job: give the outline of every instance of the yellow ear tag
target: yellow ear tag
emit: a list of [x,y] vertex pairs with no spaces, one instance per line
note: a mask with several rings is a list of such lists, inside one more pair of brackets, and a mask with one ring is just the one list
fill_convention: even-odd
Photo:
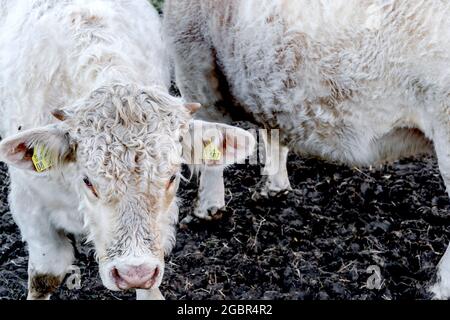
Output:
[[51,161],[48,155],[48,151],[42,146],[37,146],[34,148],[34,152],[32,157],[32,161],[34,165],[37,172],[41,173],[48,170],[52,165]]
[[215,144],[211,141],[204,147],[203,159],[209,161],[217,161],[221,160],[222,154],[221,152]]

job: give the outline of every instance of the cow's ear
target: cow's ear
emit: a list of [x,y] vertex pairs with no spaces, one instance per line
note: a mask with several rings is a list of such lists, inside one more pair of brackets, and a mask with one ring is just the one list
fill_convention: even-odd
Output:
[[252,154],[255,150],[256,141],[253,135],[248,131],[232,126],[217,123],[213,123],[196,120],[190,122],[189,131],[183,137],[183,157],[186,164],[193,165],[206,165],[211,166],[230,165],[236,163],[244,163],[246,158]]
[[0,144],[0,160],[12,166],[25,170],[29,170],[34,172],[41,173],[57,168],[66,163],[74,161],[75,156],[75,147],[71,140],[67,130],[60,126],[54,125],[28,130],[5,139]]

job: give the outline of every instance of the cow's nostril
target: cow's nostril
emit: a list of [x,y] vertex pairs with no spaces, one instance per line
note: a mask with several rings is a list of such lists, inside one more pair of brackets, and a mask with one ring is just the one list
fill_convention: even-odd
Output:
[[155,283],[159,275],[160,271],[158,267],[156,267],[152,276],[151,279],[154,285],[154,281]]
[[144,285],[144,288],[148,288],[146,289],[152,288],[155,284],[157,280],[160,273],[160,271],[158,267],[157,267],[149,273],[147,274],[146,278],[148,279]]
[[111,272],[113,278],[116,280],[121,278],[119,273],[117,269],[117,268],[114,267]]
[[126,281],[122,277],[118,269],[114,267],[111,272],[112,277],[118,288],[122,290],[126,290],[128,289],[128,285]]

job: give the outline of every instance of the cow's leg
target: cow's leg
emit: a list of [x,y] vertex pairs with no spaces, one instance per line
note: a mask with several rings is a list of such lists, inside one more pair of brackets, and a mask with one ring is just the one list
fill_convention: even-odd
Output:
[[279,141],[274,137],[269,137],[266,131],[263,130],[261,135],[264,141],[265,147],[265,166],[263,170],[263,173],[267,178],[265,185],[261,191],[261,195],[266,197],[269,196],[274,196],[292,190],[287,171],[287,159],[289,151],[287,147],[280,145]]
[[[441,121],[437,122],[432,126],[433,138],[436,153],[438,160],[440,172],[446,186],[447,192],[450,196],[450,122],[446,121],[442,123],[442,119],[448,119],[448,116],[445,112],[444,115],[436,118],[441,119]],[[449,247],[440,262],[438,267],[437,276],[437,282],[431,289],[435,299],[450,299],[450,247]]]
[[208,167],[206,166],[201,169],[198,198],[195,206],[194,215],[201,219],[210,220],[216,217],[218,213],[225,207],[225,193],[223,173],[223,167]]
[[438,269],[438,281],[431,289],[435,299],[450,299],[450,244],[439,264]]
[[27,299],[32,300],[48,300],[53,292],[59,287],[74,259],[73,247],[67,237],[52,226],[48,213],[40,202],[38,197],[36,197],[25,187],[16,181],[14,174],[11,174],[11,181],[10,206],[15,220],[21,231],[22,238],[26,241],[29,253],[28,274],[28,294]]
[[[171,14],[166,17],[165,22],[166,28],[173,42],[173,55],[175,63],[176,82],[183,97],[187,102],[194,102],[201,103],[202,107],[195,115],[196,119],[230,124],[232,119],[228,109],[233,107],[230,97],[229,87],[216,59],[216,55],[211,45],[202,35],[201,26],[195,18],[189,23],[183,19],[182,24],[173,10]],[[200,174],[199,191],[194,211],[194,215],[200,218],[209,220],[219,217],[218,212],[225,207],[224,183],[223,178],[223,168],[204,167],[199,170]],[[190,2],[188,8],[193,9],[200,2]],[[183,4],[177,4],[173,9],[180,8]],[[183,222],[187,222],[192,218],[188,216]],[[170,4],[166,9],[171,10]]]
[[159,288],[155,288],[157,289],[145,290],[136,290],[137,301],[138,300],[165,300]]
[[73,261],[73,248],[70,242],[65,235],[60,233],[48,225],[44,226],[41,222],[39,226],[47,229],[30,233],[26,236],[29,254],[28,275],[28,295],[27,299],[32,300],[48,300],[53,292],[58,289]]
[[[188,35],[184,34],[177,37],[178,30],[173,32],[173,37],[177,38],[173,46],[173,55],[175,63],[175,70],[176,82],[183,98],[188,102],[200,103],[202,107],[195,115],[196,118],[201,120],[218,122],[231,124],[232,119],[227,109],[233,107],[232,103],[229,99],[229,91],[228,84],[221,70],[218,66],[215,53],[210,44],[201,37],[199,37],[201,31],[193,32],[197,23],[193,22],[190,28],[194,28]],[[175,24],[179,25],[179,21],[175,21]]]

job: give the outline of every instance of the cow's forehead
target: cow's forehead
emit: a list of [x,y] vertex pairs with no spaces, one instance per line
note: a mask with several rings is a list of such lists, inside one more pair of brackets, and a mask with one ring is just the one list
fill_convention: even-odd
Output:
[[137,194],[153,194],[156,196],[163,190],[165,183],[171,175],[176,173],[181,164],[181,147],[176,140],[161,136],[154,139],[150,143],[144,139],[140,140],[135,140],[136,145],[132,147],[126,146],[113,137],[105,137],[113,140],[109,143],[105,143],[105,138],[101,137],[96,138],[94,143],[85,145],[81,144],[78,151],[79,157],[78,161],[88,175],[90,179],[94,181],[99,191],[104,197],[111,198],[119,198],[133,190]]
[[78,144],[78,153],[79,159],[89,172],[105,181],[109,181],[116,190],[120,184],[126,185],[131,183],[137,185],[157,184],[168,178],[181,163],[181,151],[180,134],[189,121],[189,116],[178,100],[167,95],[159,95],[130,86],[115,86],[102,88],[93,93],[90,98],[85,101],[83,106],[78,107],[70,120],[71,126],[75,133]]
[[123,175],[152,179],[163,179],[181,163],[181,143],[173,137],[163,134],[150,134],[144,137],[136,136],[123,138],[123,136],[109,135],[106,133],[102,133],[95,137],[84,139],[80,143],[78,149],[78,153],[84,162],[87,168],[91,172],[95,172],[107,178],[120,180]]

